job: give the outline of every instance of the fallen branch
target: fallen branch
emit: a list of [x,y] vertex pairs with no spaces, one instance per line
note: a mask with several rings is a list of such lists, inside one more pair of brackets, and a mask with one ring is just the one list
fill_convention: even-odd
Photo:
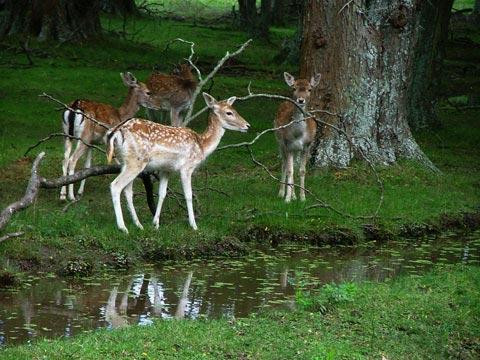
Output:
[[31,171],[31,176],[24,196],[20,200],[9,205],[0,213],[0,230],[3,229],[10,219],[13,214],[24,209],[30,205],[37,197],[40,186],[40,177],[38,174],[38,167],[41,161],[45,155],[45,152],[41,152],[36,158],[33,163]]

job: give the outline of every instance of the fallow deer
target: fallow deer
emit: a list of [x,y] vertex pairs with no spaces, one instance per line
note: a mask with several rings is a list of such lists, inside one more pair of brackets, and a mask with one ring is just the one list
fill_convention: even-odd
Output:
[[188,109],[191,104],[193,92],[195,91],[197,85],[197,81],[192,73],[190,65],[186,64],[180,64],[174,72],[174,74],[167,74],[155,72],[149,76],[146,83],[152,92],[152,96],[157,103],[161,104],[162,109],[170,112],[170,117],[171,125],[179,127],[183,125],[181,115],[180,117],[181,112]]
[[[103,124],[109,128],[115,126],[124,120],[134,116],[141,106],[157,109],[159,108],[151,101],[150,95],[150,91],[144,83],[139,82],[130,72],[124,74],[120,74],[125,85],[129,88],[127,96],[122,104],[118,109],[108,104],[100,103],[88,100],[77,100],[70,104],[70,108],[77,111],[65,110],[63,114],[63,130],[64,134],[77,137],[84,141],[77,140],[76,149],[70,157],[72,146],[72,139],[65,136],[64,150],[63,171],[63,175],[70,175],[74,173],[77,162],[82,157],[85,152],[87,153],[85,164],[85,168],[89,168],[91,164],[92,153],[90,148],[85,144],[100,144],[104,142],[104,138],[108,129],[96,124],[81,113],[81,112]],[[75,201],[74,189],[74,185],[70,184],[68,190],[68,198]],[[65,186],[61,187],[60,200],[66,200],[67,191]],[[79,196],[83,194],[85,184],[85,180],[82,180],[78,192]]]
[[[274,124],[275,127],[280,127],[294,121],[292,125],[275,131],[275,134],[279,145],[282,165],[281,183],[279,193],[279,197],[285,198],[285,202],[290,202],[292,198],[296,199],[294,184],[294,159],[295,155],[300,154],[300,160],[299,168],[300,178],[300,200],[305,201],[305,179],[306,165],[310,155],[310,149],[316,134],[317,127],[314,118],[308,118],[303,121],[304,116],[302,112],[296,105],[289,101],[284,101],[279,107]],[[303,79],[296,79],[285,71],[284,76],[286,82],[293,90],[293,98],[298,106],[303,109],[307,107],[310,97],[312,89],[318,85],[320,80],[320,75],[318,74],[311,77],[310,81]]]
[[129,211],[136,226],[143,229],[135,211],[133,203],[133,180],[145,169],[157,172],[160,179],[159,184],[159,193],[157,207],[153,221],[154,226],[158,228],[162,205],[166,195],[169,175],[173,172],[179,172],[186,201],[190,226],[197,231],[193,209],[192,198],[191,178],[194,171],[217,147],[226,129],[231,130],[246,132],[250,126],[237,112],[232,106],[237,97],[232,97],[224,101],[217,101],[207,93],[203,93],[204,100],[211,111],[208,121],[208,127],[201,135],[190,129],[168,126],[137,118],[131,120],[114,131],[108,133],[108,161],[111,162],[114,151],[123,166],[121,172],[111,184],[111,194],[118,228],[124,232],[129,233],[124,222],[120,200],[121,191],[124,191]]

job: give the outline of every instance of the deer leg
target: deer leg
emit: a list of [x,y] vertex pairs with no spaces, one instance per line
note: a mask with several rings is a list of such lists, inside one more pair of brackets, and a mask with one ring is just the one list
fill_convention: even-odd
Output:
[[286,155],[284,150],[282,149],[280,149],[281,155],[281,172],[280,183],[280,187],[278,195],[279,197],[284,198],[285,194],[286,180]]
[[133,181],[134,183],[133,179],[125,188],[124,190],[124,194],[127,202],[127,206],[131,216],[134,222],[137,227],[143,230],[143,227],[139,220],[134,207],[133,200]]
[[[66,176],[68,172],[68,167],[72,146],[72,140],[69,138],[65,138],[64,149],[64,159],[62,163],[62,172],[63,176]],[[67,191],[67,187],[62,185],[60,195],[60,200],[66,200]]]
[[287,154],[286,165],[286,170],[287,184],[286,191],[285,202],[290,202],[292,197],[292,193],[294,180],[293,177],[294,170],[293,165],[293,152],[292,154],[291,152]]
[[195,230],[197,230],[198,229],[196,224],[193,209],[192,198],[191,177],[192,173],[191,169],[186,171],[182,171],[181,174],[181,180],[184,194],[187,205],[188,214],[190,226]]
[[[78,140],[76,148],[73,154],[69,160],[68,169],[68,175],[72,175],[74,174],[76,165],[78,161],[83,155],[87,149],[88,148],[83,142],[79,141]],[[74,201],[75,201],[74,188],[74,184],[69,184],[68,187],[68,196],[69,200]]]
[[[87,169],[91,167],[92,155],[92,149],[90,148],[88,148],[84,168]],[[79,190],[78,191],[78,195],[81,196],[83,194],[85,185],[85,179],[83,179],[80,184]]]
[[172,126],[179,127],[183,126],[182,125],[180,117],[180,111],[174,108],[173,107],[170,111],[171,117],[171,122]]
[[300,199],[301,201],[305,201],[306,197],[305,196],[305,184],[306,166],[308,159],[309,152],[308,149],[301,153],[300,164],[299,172],[300,178]]
[[142,172],[146,165],[147,164],[132,164],[128,166],[124,164],[120,173],[111,184],[110,186],[113,204],[118,228],[126,233],[128,233],[127,229],[124,222],[120,199],[120,195],[124,188],[138,176]]
[[160,175],[159,186],[158,201],[156,210],[153,221],[153,224],[157,230],[159,227],[159,218],[161,213],[162,205],[167,193],[168,180],[168,176],[164,174],[158,174]]

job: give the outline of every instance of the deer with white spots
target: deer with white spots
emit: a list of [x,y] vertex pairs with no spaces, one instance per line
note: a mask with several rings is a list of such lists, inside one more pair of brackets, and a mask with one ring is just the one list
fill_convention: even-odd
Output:
[[[105,135],[108,129],[115,126],[124,120],[134,116],[141,106],[154,109],[159,109],[152,101],[150,97],[150,91],[144,83],[138,82],[132,74],[128,72],[126,74],[120,73],[124,83],[128,88],[128,93],[123,103],[118,109],[108,104],[100,103],[88,100],[77,100],[70,104],[70,108],[74,111],[68,109],[63,112],[63,130],[64,134],[76,137],[84,141],[77,140],[76,148],[71,156],[72,144],[73,140],[69,137],[65,137],[64,147],[63,176],[74,174],[76,165],[79,159],[86,153],[85,168],[89,168],[91,164],[92,154],[92,149],[85,144],[103,144]],[[68,188],[68,198],[73,201],[75,200],[74,185],[70,184]],[[60,193],[60,200],[66,200],[67,188],[63,186]],[[85,180],[82,180],[77,195],[80,196],[84,193]],[[107,128],[101,126],[88,119],[88,116],[105,125]],[[82,112],[87,115],[83,116]]]
[[174,70],[173,74],[167,74],[156,72],[152,73],[146,81],[147,85],[152,91],[152,95],[156,102],[159,103],[162,109],[170,112],[170,117],[171,125],[179,127],[183,125],[183,120],[180,114],[191,106],[193,94],[197,86],[197,81],[192,73],[190,65],[186,64],[181,64]]
[[314,118],[309,118],[303,119],[304,115],[298,107],[305,109],[308,105],[312,89],[318,85],[320,80],[320,75],[318,74],[311,77],[310,81],[305,79],[296,79],[285,71],[284,76],[286,82],[293,90],[293,99],[299,107],[289,101],[282,102],[277,112],[276,118],[274,121],[274,127],[280,127],[286,125],[293,121],[293,124],[284,128],[276,130],[275,134],[279,145],[282,164],[281,184],[278,196],[284,198],[286,203],[296,199],[294,185],[294,159],[296,155],[300,155],[299,164],[300,186],[300,200],[305,201],[305,183],[306,165],[310,155],[311,146],[315,138],[317,126]]
[[232,97],[224,101],[218,101],[208,94],[203,92],[204,100],[211,111],[208,120],[208,127],[203,133],[199,134],[188,128],[168,126],[137,118],[131,120],[117,129],[107,134],[108,144],[107,158],[110,163],[114,152],[122,165],[121,172],[111,184],[111,193],[118,229],[128,233],[123,217],[120,199],[121,192],[124,192],[129,211],[136,226],[143,229],[135,210],[133,203],[133,181],[143,170],[156,171],[160,180],[157,206],[153,221],[153,225],[158,229],[160,215],[163,202],[166,196],[169,175],[174,172],[179,172],[187,207],[190,226],[197,230],[192,203],[192,195],[191,178],[194,171],[217,147],[226,130],[246,132],[250,126],[237,112],[232,106],[236,98]]

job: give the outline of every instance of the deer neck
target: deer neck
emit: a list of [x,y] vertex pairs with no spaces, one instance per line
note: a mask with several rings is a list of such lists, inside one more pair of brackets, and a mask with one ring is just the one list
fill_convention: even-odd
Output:
[[127,95],[123,103],[118,110],[119,112],[120,117],[122,121],[129,118],[133,117],[137,112],[139,110],[139,106],[137,100],[137,98],[134,93],[134,90],[131,88],[130,87]]
[[208,122],[208,126],[204,133],[200,135],[200,144],[202,148],[205,158],[209,156],[217,147],[221,139],[225,132],[225,129],[221,125],[220,118],[212,112],[209,117]]

